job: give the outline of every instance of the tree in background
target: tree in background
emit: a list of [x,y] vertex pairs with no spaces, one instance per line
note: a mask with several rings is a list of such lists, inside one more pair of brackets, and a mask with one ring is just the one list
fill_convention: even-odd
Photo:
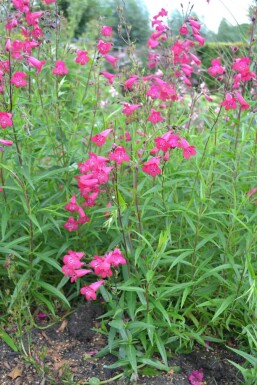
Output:
[[243,36],[249,34],[249,30],[250,26],[249,24],[242,24],[234,26],[228,23],[226,19],[224,18],[223,18],[220,23],[217,35],[216,36],[216,41],[225,42],[236,42],[241,41]]
[[102,24],[106,24],[114,27],[115,35],[115,45],[121,46],[126,44],[121,37],[122,35],[127,41],[126,25],[130,33],[131,41],[139,45],[144,44],[147,40],[150,33],[150,28],[149,15],[145,4],[139,0],[128,0],[124,1],[120,0],[60,0],[59,5],[60,9],[63,13],[64,17],[67,18],[71,38],[78,38],[85,33],[91,32],[92,26],[96,27],[98,23],[102,20]]

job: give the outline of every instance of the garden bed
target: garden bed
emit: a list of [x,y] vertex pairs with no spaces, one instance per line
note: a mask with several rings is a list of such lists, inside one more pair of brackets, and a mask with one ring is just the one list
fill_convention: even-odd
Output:
[[[49,321],[45,320],[40,323],[41,329],[34,329],[30,334],[30,343],[24,333],[23,342],[26,350],[31,350],[31,356],[24,357],[21,353],[14,352],[4,343],[0,343],[0,356],[1,364],[0,371],[1,385],[34,385],[85,384],[91,377],[96,377],[103,381],[110,380],[109,384],[125,385],[130,383],[124,376],[114,379],[123,371],[104,368],[114,362],[114,357],[110,355],[103,358],[96,358],[95,354],[101,350],[106,344],[105,336],[91,330],[91,326],[98,328],[99,324],[95,318],[98,311],[86,304],[81,307],[71,315],[60,322],[47,328]],[[193,353],[176,355],[170,352],[171,357],[169,359],[170,371],[166,373],[143,368],[138,381],[138,385],[189,385],[187,378],[193,370],[203,369],[205,385],[235,385],[244,383],[237,370],[228,360],[239,362],[240,358],[226,348],[216,344],[212,344],[208,350],[196,344]]]

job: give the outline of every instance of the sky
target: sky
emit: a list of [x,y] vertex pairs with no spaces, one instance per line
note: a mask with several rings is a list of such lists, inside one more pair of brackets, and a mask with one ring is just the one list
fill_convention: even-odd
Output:
[[[233,25],[250,22],[247,16],[247,12],[249,7],[253,2],[253,0],[210,0],[208,5],[207,0],[190,0],[190,6],[194,5],[193,9],[198,16],[205,24],[208,29],[217,33],[220,22],[224,16],[227,20],[227,21]],[[171,12],[176,9],[181,11],[181,7],[180,4],[182,3],[184,7],[184,10],[186,10],[189,2],[188,0],[143,0],[148,8],[150,15],[152,16],[158,13],[162,7]]]

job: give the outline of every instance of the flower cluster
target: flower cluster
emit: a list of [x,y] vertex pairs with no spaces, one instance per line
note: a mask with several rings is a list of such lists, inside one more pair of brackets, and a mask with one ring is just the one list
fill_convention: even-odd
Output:
[[[108,253],[103,257],[95,255],[89,265],[91,267],[94,269],[94,273],[102,278],[106,278],[113,275],[112,268],[116,268],[120,265],[126,264],[126,260],[119,249],[117,248]],[[86,255],[82,252],[76,252],[68,249],[68,254],[63,257],[63,264],[62,270],[65,276],[71,278],[71,282],[75,282],[77,279],[82,277],[93,272],[89,269],[81,269],[81,267],[86,264],[80,260]],[[93,282],[93,283],[89,285],[85,285],[81,288],[80,293],[85,296],[87,300],[93,299],[94,301],[96,298],[96,292],[105,281],[103,280]]]
[[[233,72],[232,84],[231,85],[232,92],[226,92],[225,97],[221,104],[227,110],[233,109],[237,109],[239,103],[241,110],[245,110],[250,107],[244,98],[241,91],[240,93],[237,89],[244,89],[246,83],[252,80],[256,80],[256,73],[250,70],[251,61],[248,57],[236,58],[232,64],[231,69]],[[225,67],[221,66],[221,60],[219,57],[211,61],[212,66],[208,69],[208,73],[213,77],[216,77],[219,81],[223,79],[226,72]]]

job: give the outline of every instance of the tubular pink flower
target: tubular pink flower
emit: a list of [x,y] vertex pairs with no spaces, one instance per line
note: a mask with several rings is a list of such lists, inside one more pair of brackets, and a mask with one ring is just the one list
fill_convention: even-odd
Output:
[[92,137],[91,141],[95,143],[96,143],[97,146],[100,147],[106,143],[106,140],[108,136],[113,130],[111,129],[107,129],[103,131],[98,134],[96,134],[96,135]]
[[114,67],[116,67],[117,62],[119,59],[111,55],[104,55],[104,58]]
[[130,104],[132,105],[125,103],[123,105],[124,107],[122,111],[122,113],[126,115],[127,117],[131,115],[135,110],[141,107],[141,104]]
[[46,62],[45,60],[41,61],[40,61],[34,57],[33,56],[29,56],[28,59],[29,64],[37,69],[37,74],[41,73],[42,67]]
[[108,72],[106,72],[102,71],[101,73],[100,71],[100,75],[103,75],[108,81],[108,82],[110,85],[114,83],[113,82],[115,77],[115,75]]
[[88,286],[86,285],[85,284],[83,288],[81,288],[80,293],[83,295],[85,295],[86,299],[89,300],[91,299],[96,300],[96,292],[104,282],[104,280],[100,280],[100,281],[95,282]]
[[235,94],[236,98],[240,104],[241,105],[241,109],[244,110],[248,109],[250,106],[245,100],[241,94],[239,92],[235,91]]
[[13,141],[9,140],[0,139],[0,143],[5,146],[12,146],[13,145]]
[[194,35],[194,39],[198,41],[200,46],[203,46],[205,41],[205,38],[203,37],[199,34],[194,34],[193,37]]

